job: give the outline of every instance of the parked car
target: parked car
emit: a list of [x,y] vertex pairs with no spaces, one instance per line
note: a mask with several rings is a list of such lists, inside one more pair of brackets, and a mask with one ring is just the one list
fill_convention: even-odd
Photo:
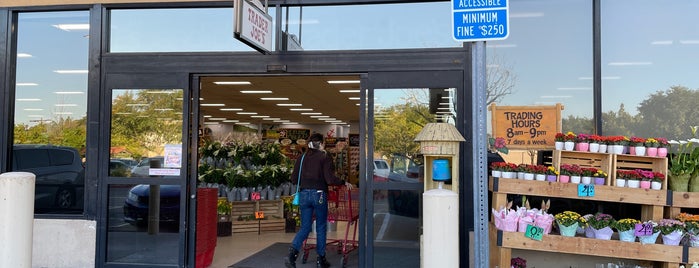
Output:
[[16,171],[30,172],[36,175],[35,184],[35,213],[42,213],[46,212],[57,213],[63,213],[75,211],[82,211],[84,191],[84,181],[85,177],[84,166],[78,151],[74,148],[65,146],[42,145],[17,144],[13,146],[11,170]]
[[149,171],[151,167],[158,168],[162,167],[164,162],[164,157],[162,156],[155,156],[157,157],[143,158],[138,164],[138,165],[131,170],[131,176],[136,177],[148,177],[149,175]]
[[[150,191],[152,185],[140,184],[131,188],[129,191],[123,207],[124,217],[124,221],[133,225],[140,226],[145,226],[148,222],[149,211]],[[159,204],[160,206],[159,223],[176,223],[179,221],[180,209],[180,194],[181,190],[179,185],[154,185],[159,187],[160,197]]]
[[131,175],[131,167],[127,164],[120,160],[112,159],[110,159],[109,170],[109,176],[118,177],[130,177]]
[[387,181],[389,176],[390,170],[390,168],[388,162],[382,159],[374,159],[373,161],[374,169],[373,171],[374,181]]

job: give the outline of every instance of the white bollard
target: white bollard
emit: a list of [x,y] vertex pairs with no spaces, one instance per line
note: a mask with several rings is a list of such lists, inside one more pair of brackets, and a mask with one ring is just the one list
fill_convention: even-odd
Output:
[[458,217],[459,213],[458,202],[458,196],[454,191],[443,189],[433,189],[423,193],[423,245],[421,248],[423,260],[421,261],[422,267],[459,268],[459,238]]
[[32,249],[35,187],[35,174],[24,172],[10,172],[0,174],[0,235],[2,242],[0,242],[0,267],[15,267],[19,268],[32,266]]

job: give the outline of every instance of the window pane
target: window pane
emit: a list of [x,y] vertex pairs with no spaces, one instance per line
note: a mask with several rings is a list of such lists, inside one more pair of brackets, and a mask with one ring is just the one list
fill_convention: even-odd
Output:
[[[450,2],[441,2],[390,4],[326,6],[290,7],[288,19],[284,17],[282,29],[286,30],[300,42],[300,48],[288,50],[338,50],[361,49],[392,49],[417,48],[461,47],[463,43],[454,41],[451,36]],[[299,21],[303,24],[299,28]]]
[[[34,172],[36,177],[35,213],[83,213],[84,169],[82,164],[86,135],[86,108],[89,12],[85,11],[71,11],[69,12],[35,12],[18,14],[17,37],[17,55],[14,129],[13,170]],[[25,158],[24,154],[30,155],[29,150],[43,153]],[[36,146],[19,146],[19,144],[36,144]],[[46,156],[43,160],[38,155]]]
[[487,42],[487,104],[495,103],[499,106],[540,105],[552,106],[560,102],[564,107],[562,114],[562,127],[564,131],[571,131],[589,133],[593,132],[592,115],[593,108],[592,51],[592,1],[586,0],[557,1],[551,0],[525,0],[523,1],[510,1],[510,34],[507,40]]
[[[699,125],[699,109],[695,108],[699,100],[699,77],[695,74],[699,66],[699,29],[694,15],[699,8],[699,1],[660,2],[647,0],[636,1],[621,0],[619,1],[602,1],[601,11],[602,31],[602,97],[603,129],[605,135],[624,135],[644,137],[665,137],[671,139],[686,139],[692,137],[690,126]],[[638,14],[651,14],[658,19],[649,19]]]
[[[195,52],[218,51],[256,51],[247,45],[234,38],[233,29],[234,12],[232,8],[210,8],[150,9],[116,9],[110,11],[110,52]],[[274,18],[275,12],[273,8],[269,8],[269,14]]]

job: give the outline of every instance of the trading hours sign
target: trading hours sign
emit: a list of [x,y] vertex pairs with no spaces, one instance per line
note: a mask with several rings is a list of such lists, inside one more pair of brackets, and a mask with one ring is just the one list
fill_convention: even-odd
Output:
[[555,134],[561,131],[561,111],[563,107],[560,103],[553,106],[505,106],[497,107],[494,103],[487,108],[491,111],[492,121],[492,135],[496,138],[501,137],[505,139],[506,145],[509,149],[553,149]]

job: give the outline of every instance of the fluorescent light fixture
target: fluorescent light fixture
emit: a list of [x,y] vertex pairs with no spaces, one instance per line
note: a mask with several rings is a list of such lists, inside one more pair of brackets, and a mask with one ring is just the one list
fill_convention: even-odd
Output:
[[673,41],[671,40],[660,40],[656,41],[653,41],[652,40],[651,45],[672,45],[673,43]]
[[339,125],[343,125],[347,123],[341,122],[334,122],[330,124]]
[[57,94],[66,95],[85,94],[83,93],[85,92],[77,91],[58,91],[53,93]]
[[240,121],[238,120],[224,120],[221,122],[228,123],[236,123]]
[[679,40],[680,44],[687,45],[699,44],[699,40]]
[[325,122],[334,123],[339,123],[343,121],[340,120],[330,120]]
[[356,84],[360,83],[360,80],[330,80],[326,82],[330,84]]
[[286,125],[296,125],[299,123],[295,122],[284,122],[281,124]]
[[17,58],[25,58],[34,57],[31,54],[25,53],[18,53],[17,56]]
[[313,115],[315,116],[310,116],[310,118],[329,118],[329,116],[325,115]]
[[79,105],[75,104],[55,104],[55,107],[76,107]]
[[74,113],[70,112],[55,112],[52,114],[59,115],[71,115]]
[[313,109],[311,108],[290,108],[290,111],[313,111]]
[[29,102],[29,101],[33,102],[34,101],[41,101],[41,99],[37,98],[20,98],[15,100],[19,102],[25,101]]
[[247,122],[238,122],[234,124],[238,125],[248,125],[251,123]]
[[26,108],[22,110],[26,111],[42,111],[45,109],[37,108]]
[[269,94],[274,93],[270,90],[241,90],[240,93],[247,94]]
[[273,121],[276,120],[281,120],[280,118],[276,118],[266,117],[268,118],[263,118],[263,120]]
[[209,125],[217,125],[220,123],[218,122],[205,122],[202,124]]
[[202,117],[207,118],[213,117],[210,115],[205,115]]
[[447,102],[448,103],[443,102],[438,104],[440,105],[444,105],[448,106],[451,104]]
[[339,90],[340,93],[360,93],[360,90]]
[[88,70],[54,70],[55,73],[62,74],[87,74],[88,72]]
[[215,107],[221,107],[225,106],[225,104],[219,103],[201,103],[200,106]]
[[244,115],[257,115],[257,113],[255,112],[238,112],[235,114]]
[[448,110],[451,108],[447,107],[439,107],[436,109],[441,110]]
[[16,86],[38,86],[38,84],[36,83],[26,82],[28,83],[16,83]]
[[208,120],[213,121],[223,121],[228,119],[226,118],[216,118],[210,117],[212,118],[208,118]]
[[89,30],[89,24],[54,24],[56,25],[52,25],[52,26],[65,31],[82,30]]
[[327,121],[338,120],[335,118],[328,117],[330,118],[318,118],[318,120]]
[[221,108],[218,110],[223,111],[241,111],[244,109],[240,108]]
[[283,100],[285,101],[290,99],[289,98],[281,97],[264,97],[259,99],[264,100],[268,100],[272,101]]
[[350,97],[347,99],[352,100],[360,100],[360,97]]
[[132,107],[148,106],[150,105],[148,104],[144,104],[134,103],[130,103],[125,105]]
[[162,111],[160,112],[165,111],[171,111],[175,109],[169,108],[157,108],[153,110],[158,111]]
[[318,112],[305,112],[301,113],[301,115],[322,115],[322,113]]
[[251,85],[251,82],[247,81],[215,81],[214,84],[221,85]]
[[121,115],[129,115],[133,113],[127,112],[118,112],[114,114]]
[[589,87],[559,87],[561,88],[557,88],[557,90],[568,91],[588,91],[593,89]]
[[291,121],[289,120],[275,120],[274,122],[280,123],[289,122]]
[[263,115],[253,115],[249,117],[253,118],[269,118],[269,116]]
[[443,96],[440,98],[450,100],[452,99],[452,96]]
[[302,106],[302,104],[292,103],[280,103],[275,105],[278,105],[276,106],[291,107],[295,107]]
[[648,65],[652,65],[652,62],[611,62],[607,65],[612,66],[637,66]]

